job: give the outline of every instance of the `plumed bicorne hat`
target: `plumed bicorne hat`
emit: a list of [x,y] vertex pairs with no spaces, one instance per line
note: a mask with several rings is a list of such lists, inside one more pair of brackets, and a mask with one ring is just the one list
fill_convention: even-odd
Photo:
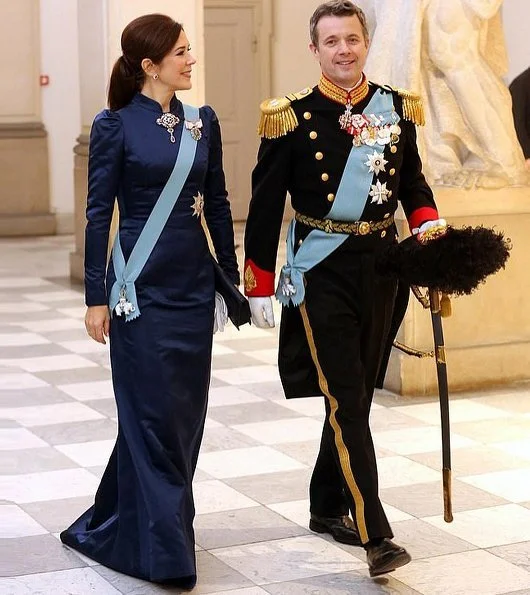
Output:
[[376,264],[377,271],[380,275],[393,277],[407,284],[438,290],[445,294],[452,295],[470,294],[491,275],[504,268],[511,249],[511,241],[505,237],[503,233],[484,226],[456,228],[448,226],[445,235],[421,244],[413,235],[381,252]]

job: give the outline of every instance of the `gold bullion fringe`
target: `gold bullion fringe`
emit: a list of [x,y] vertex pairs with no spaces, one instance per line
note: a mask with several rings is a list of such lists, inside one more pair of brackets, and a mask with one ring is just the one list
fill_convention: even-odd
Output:
[[417,125],[425,126],[425,114],[422,100],[419,95],[410,91],[403,89],[396,89],[403,102],[403,115],[405,119],[411,121]]
[[291,101],[285,97],[267,99],[260,104],[261,116],[258,128],[258,134],[262,137],[269,139],[275,139],[284,136],[290,132],[295,130],[298,125],[298,120],[294,111],[291,105]]

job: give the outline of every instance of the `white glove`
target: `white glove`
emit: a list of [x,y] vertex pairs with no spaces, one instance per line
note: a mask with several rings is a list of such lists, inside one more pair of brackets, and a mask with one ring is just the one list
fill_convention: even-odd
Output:
[[214,322],[214,326],[213,330],[214,334],[218,331],[223,333],[224,328],[228,321],[228,313],[226,304],[222,296],[217,292],[215,292],[215,303]]
[[411,230],[420,244],[424,245],[445,235],[447,228],[447,224],[445,219],[437,219],[439,220],[426,221],[418,228]]
[[436,220],[426,221],[418,228],[412,229],[412,234],[422,233],[433,227],[439,226],[440,227],[446,227],[447,223],[445,219],[440,219]]
[[271,297],[250,297],[248,298],[251,314],[252,323],[259,328],[271,328],[275,327],[275,323]]

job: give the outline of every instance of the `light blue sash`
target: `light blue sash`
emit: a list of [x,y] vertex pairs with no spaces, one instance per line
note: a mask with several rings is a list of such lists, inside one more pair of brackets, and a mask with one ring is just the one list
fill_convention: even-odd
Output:
[[[135,282],[142,270],[159,238],[178,199],[189,174],[195,158],[197,143],[192,137],[191,131],[187,131],[183,122],[183,127],[178,155],[172,172],[157,201],[126,263],[119,239],[119,230],[116,235],[112,252],[112,257],[116,280],[111,289],[109,297],[109,306],[111,313],[124,314],[127,322],[141,316],[136,294]],[[198,108],[183,104],[185,121],[198,121],[199,115]]]
[[[295,255],[295,230],[296,222],[292,219],[287,234],[287,263],[282,268],[275,296],[285,307],[291,303],[297,307],[303,302],[305,294],[304,273],[311,269],[332,253],[348,238],[348,234],[330,233],[315,229],[309,233]],[[353,146],[348,157],[333,205],[325,219],[340,221],[358,221],[364,209],[374,175],[365,163],[368,156],[378,145],[373,147],[363,144],[359,147]],[[392,94],[383,92],[378,88],[362,114],[381,114],[387,117],[393,114],[393,122],[398,123],[399,117],[394,111]]]

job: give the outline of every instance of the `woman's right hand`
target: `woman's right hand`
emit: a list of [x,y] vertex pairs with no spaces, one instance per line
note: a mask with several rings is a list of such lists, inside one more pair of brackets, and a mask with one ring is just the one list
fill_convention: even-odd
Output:
[[109,336],[110,319],[109,308],[105,305],[100,305],[94,306],[87,307],[85,318],[85,325],[87,332],[91,338],[100,343],[106,344],[105,337]]

